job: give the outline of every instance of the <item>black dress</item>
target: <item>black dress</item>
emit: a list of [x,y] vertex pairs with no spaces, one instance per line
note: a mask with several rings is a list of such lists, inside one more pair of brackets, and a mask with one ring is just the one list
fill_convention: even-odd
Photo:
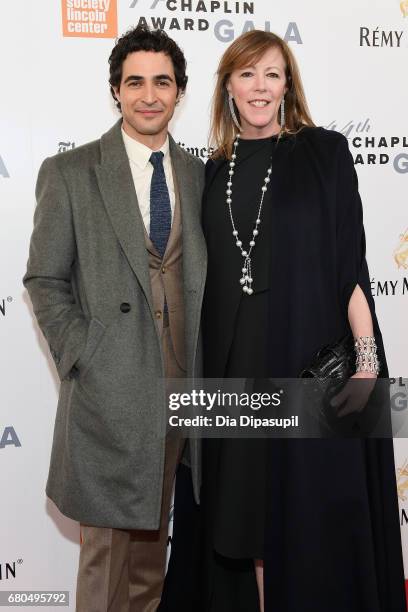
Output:
[[[392,440],[240,440],[205,440],[202,503],[206,552],[203,573],[205,577],[203,608],[206,612],[253,612],[259,610],[252,558],[264,558],[265,608],[267,612],[404,612],[406,608]],[[382,339],[376,319],[366,263],[362,212],[353,164],[345,137],[319,128],[304,128],[298,135],[249,141],[240,140],[233,180],[233,215],[245,246],[249,242],[257,212],[263,180],[272,154],[273,169],[253,258],[254,295],[245,296],[239,283],[243,259],[234,241],[225,198],[229,164],[223,159],[208,163],[203,208],[203,225],[208,247],[208,274],[203,310],[204,365],[206,377],[296,377],[320,347],[341,338],[348,330],[347,306],[354,287],[359,282],[370,305],[382,367],[382,375],[387,375]]]

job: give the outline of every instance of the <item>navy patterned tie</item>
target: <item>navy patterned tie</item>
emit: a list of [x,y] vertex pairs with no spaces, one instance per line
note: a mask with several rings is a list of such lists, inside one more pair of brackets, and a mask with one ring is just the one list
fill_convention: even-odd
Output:
[[170,199],[163,166],[163,152],[160,151],[152,153],[149,161],[153,166],[153,172],[150,191],[150,237],[159,254],[163,259],[169,237],[171,228],[171,212]]

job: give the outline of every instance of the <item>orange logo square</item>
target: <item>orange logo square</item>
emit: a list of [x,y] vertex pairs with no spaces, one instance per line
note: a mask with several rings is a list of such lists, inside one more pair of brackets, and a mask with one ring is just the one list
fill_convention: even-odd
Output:
[[61,0],[62,4],[62,25],[64,37],[101,38],[115,38],[117,35],[117,0]]

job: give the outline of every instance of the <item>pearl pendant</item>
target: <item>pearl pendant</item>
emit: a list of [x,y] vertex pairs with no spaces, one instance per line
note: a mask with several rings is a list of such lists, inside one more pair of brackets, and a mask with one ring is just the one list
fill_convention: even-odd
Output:
[[239,238],[238,231],[235,227],[233,215],[231,207],[232,201],[232,184],[237,155],[236,152],[241,134],[237,134],[234,143],[234,148],[229,165],[226,195],[226,202],[227,202],[232,225],[232,234],[236,241],[236,246],[240,249],[241,254],[244,258],[244,264],[242,268],[242,276],[239,281],[243,292],[249,296],[253,294],[254,292],[251,286],[253,282],[251,264],[251,256],[252,250],[255,246],[255,241],[256,237],[259,233],[258,228],[261,222],[261,214],[264,197],[270,182],[270,176],[272,172],[272,161],[270,166],[267,170],[267,174],[264,179],[264,183],[261,189],[262,194],[254,227],[252,232],[253,236],[249,242],[249,247],[248,251],[242,249],[242,242]]

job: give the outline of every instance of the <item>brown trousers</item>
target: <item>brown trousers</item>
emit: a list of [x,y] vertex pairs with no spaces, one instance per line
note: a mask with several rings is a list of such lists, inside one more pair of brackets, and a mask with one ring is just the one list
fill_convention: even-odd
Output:
[[[160,528],[156,531],[126,530],[103,528],[81,525],[81,544],[77,585],[76,612],[155,612],[160,602],[165,574],[169,515],[174,478],[184,445],[184,440],[167,438],[166,445]],[[163,327],[163,353],[167,377],[176,378],[186,375],[178,366],[174,354],[169,327]]]

